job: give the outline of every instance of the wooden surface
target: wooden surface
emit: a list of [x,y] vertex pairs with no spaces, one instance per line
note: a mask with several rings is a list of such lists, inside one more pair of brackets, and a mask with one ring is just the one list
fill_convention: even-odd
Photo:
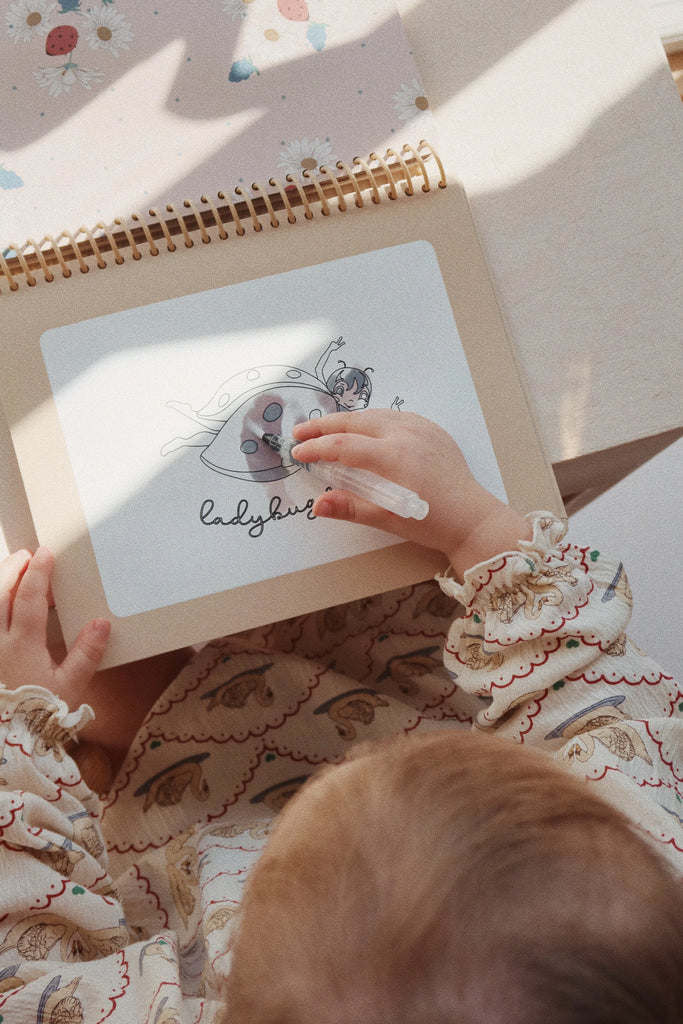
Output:
[[683,117],[679,96],[661,43],[641,0],[546,0],[518,5],[492,0],[484,5],[461,0],[399,0],[399,5],[440,131],[439,146],[447,168],[461,177],[467,189],[537,425],[566,496],[578,507],[585,499],[668,444],[683,425],[680,382],[683,377],[680,325],[683,315]]
[[671,52],[667,53],[668,62],[675,82],[682,100],[683,100],[683,44],[681,44],[681,48]]

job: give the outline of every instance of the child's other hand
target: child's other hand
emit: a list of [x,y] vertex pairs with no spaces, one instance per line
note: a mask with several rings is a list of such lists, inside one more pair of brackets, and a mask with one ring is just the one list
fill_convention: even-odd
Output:
[[403,519],[345,490],[326,492],[316,500],[312,511],[318,516],[354,522],[381,529],[425,546],[441,550],[450,561],[457,576],[461,578],[466,569],[503,551],[517,548],[519,540],[530,539],[530,529],[525,519],[484,489],[473,477],[458,446],[442,428],[417,414],[392,410],[366,410],[357,412],[335,413],[297,425],[293,430],[294,438],[302,443],[293,450],[292,456],[302,462],[322,461],[367,469],[414,491],[429,504],[429,513],[424,520]]
[[48,611],[51,601],[50,581],[53,565],[53,556],[47,548],[40,547],[32,557],[28,551],[17,551],[0,562],[0,682],[10,689],[29,684],[43,686],[65,700],[72,708],[84,698],[83,692],[98,667],[108,640],[111,625],[104,619],[96,619],[87,624],[79,634],[72,648],[60,663],[54,661],[46,642]]

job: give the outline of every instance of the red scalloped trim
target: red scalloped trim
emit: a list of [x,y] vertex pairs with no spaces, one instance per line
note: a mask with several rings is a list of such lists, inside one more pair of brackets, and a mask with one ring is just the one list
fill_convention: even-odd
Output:
[[645,676],[632,680],[622,676],[620,678],[612,680],[603,675],[593,679],[588,679],[584,673],[573,673],[565,674],[564,679],[569,682],[581,681],[589,685],[596,685],[602,683],[610,686],[623,684],[631,686],[638,686],[642,684],[650,686],[657,686],[664,682],[673,682],[673,678],[662,672],[658,678],[653,680],[649,679]]
[[31,911],[36,910],[45,910],[51,905],[53,901],[57,899],[65,893],[69,885],[74,885],[79,884],[72,880],[61,878],[61,889],[57,892],[51,893],[45,893],[34,898],[38,901],[31,904],[28,909]]
[[[570,615],[563,615],[561,622],[552,628],[543,627],[539,633],[535,631],[526,636],[519,636],[510,640],[506,643],[494,637],[485,637],[485,643],[490,646],[495,645],[505,650],[513,649],[514,644],[534,642],[546,636],[557,634],[566,624],[575,620],[588,605],[595,587],[592,582],[584,603],[574,605],[574,613]],[[589,641],[581,634],[567,634],[567,639],[575,638],[581,640],[589,646],[598,646],[602,642],[596,638],[594,642]],[[473,610],[463,621],[467,621],[477,613]]]
[[[140,726],[140,730],[146,727],[147,723],[158,716],[167,714],[170,708],[177,704],[181,703],[185,700],[189,693],[194,692],[200,685],[211,673],[221,659],[224,653],[224,648],[217,652],[215,660],[209,665],[205,666],[202,670],[187,687],[177,698],[169,697],[168,692],[174,685],[175,681],[166,688],[148,712]],[[155,710],[162,701],[165,701],[165,707],[159,710]]]
[[[240,796],[244,794],[249,783],[254,779],[256,771],[266,750],[265,745],[262,750],[256,754],[256,761],[250,769],[247,778],[243,780],[231,798],[223,803],[219,810],[214,813],[207,814],[201,824],[206,825],[222,816],[228,807],[236,803]],[[113,843],[107,847],[108,851],[122,854],[132,852],[143,853],[151,849],[158,849],[164,847],[170,839],[165,838],[157,842],[149,842],[140,846],[135,843],[121,845]]]
[[111,1004],[109,1012],[101,1020],[98,1024],[102,1024],[102,1021],[107,1020],[115,1010],[118,1002],[123,996],[130,985],[130,974],[129,961],[125,954],[125,949],[121,949],[115,955],[121,965],[121,971],[118,972],[121,979],[121,988],[118,995],[111,995],[108,997]]
[[[269,732],[281,729],[287,721],[298,713],[302,706],[309,701],[313,693],[320,685],[322,677],[329,669],[323,665],[318,673],[314,673],[308,694],[293,711],[282,712],[282,720],[276,725],[266,724],[261,731],[250,730],[243,738],[229,736],[222,739],[211,736],[196,737],[192,735],[184,738],[152,732],[146,724],[150,716],[145,719],[136,737],[141,746],[139,753],[133,756],[130,762],[126,758],[122,770],[131,764],[125,775],[119,773],[113,790],[114,796],[107,800],[102,812],[102,820],[104,820],[108,812],[118,801],[120,795],[125,791],[131,778],[135,774],[152,741],[159,740],[180,744],[192,743],[203,744],[211,743],[221,746],[231,743],[241,745],[247,741],[260,739]],[[146,728],[147,735],[141,740],[141,731]]]
[[638,720],[643,724],[649,737],[659,751],[659,760],[670,769],[672,776],[680,782],[683,782],[683,772],[678,775],[672,761],[668,761],[663,755],[662,750],[663,741],[657,740],[652,734],[648,720]]
[[[562,644],[559,641],[557,646],[544,652],[543,660],[530,665],[529,670],[520,674],[513,673],[511,677],[505,682],[495,682],[491,680],[486,681],[491,690],[496,689],[500,690],[505,689],[512,685],[515,681],[527,678],[534,672],[546,664],[552,654],[555,654]],[[461,660],[459,656],[454,652],[447,648],[457,662],[469,671],[475,671],[469,669],[465,661]]]
[[145,888],[144,890],[145,894],[153,898],[156,903],[157,909],[162,915],[164,922],[163,927],[169,928],[169,920],[167,911],[163,906],[157,893],[152,887],[150,879],[141,872],[138,865],[135,862],[132,866],[133,873],[135,878],[144,884]]
[[547,687],[540,698],[534,698],[534,702],[536,705],[536,711],[534,712],[529,711],[526,714],[529,720],[528,728],[520,731],[519,735],[520,739],[520,743],[524,744],[524,737],[532,731],[534,722],[532,721],[540,714],[543,702],[548,696],[550,691]]
[[[18,815],[20,815],[24,808],[25,804],[22,799],[22,802],[12,809],[10,819],[4,824],[0,824],[0,836],[1,838],[5,831],[13,826]],[[6,845],[6,843],[0,838],[0,845]]]

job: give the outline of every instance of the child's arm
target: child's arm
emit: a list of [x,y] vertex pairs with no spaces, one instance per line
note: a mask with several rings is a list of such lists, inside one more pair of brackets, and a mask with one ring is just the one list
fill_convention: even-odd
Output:
[[591,781],[603,795],[647,829],[677,866],[683,853],[681,765],[683,761],[683,703],[680,686],[626,637],[632,599],[622,564],[594,548],[566,543],[564,526],[548,513],[522,518],[476,485],[451,437],[421,417],[378,410],[334,415],[294,428],[296,437],[309,439],[292,453],[299,459],[324,458],[370,469],[418,492],[430,505],[430,514],[421,522],[401,519],[341,491],[323,495],[314,506],[315,513],[372,525],[441,550],[450,558],[459,581],[442,577],[441,587],[464,606],[464,615],[453,622],[444,651],[444,665],[459,689],[478,699],[474,711],[477,729],[548,751],[570,771]]
[[113,771],[117,770],[148,710],[188,660],[189,650],[179,650],[102,671],[97,671],[110,633],[110,623],[105,619],[94,619],[82,629],[70,651],[59,661],[54,658],[46,640],[48,609],[51,602],[50,581],[54,560],[50,550],[40,547],[32,557],[28,551],[18,551],[0,562],[0,683],[10,690],[29,685],[45,688],[62,700],[74,712],[83,704],[88,704],[96,716],[83,724],[79,732],[79,739],[98,746],[106,755]]
[[313,508],[314,515],[349,521],[378,528],[443,552],[449,560],[457,577],[461,579],[466,569],[504,550],[516,549],[520,540],[530,539],[530,527],[523,517],[488,492],[473,477],[458,446],[442,428],[418,415],[392,410],[367,410],[353,413],[336,413],[296,426],[293,432],[296,439],[302,442],[292,453],[296,459],[305,462],[324,460],[367,469],[417,492],[429,505],[430,512],[423,521],[400,518],[346,491],[327,492],[318,498]]
[[33,557],[23,550],[0,562],[0,682],[0,743],[1,776],[0,805],[0,975],[5,981],[0,999],[4,1020],[80,1020],[144,1020],[163,986],[180,993],[178,960],[172,932],[161,932],[144,950],[162,955],[143,957],[133,945],[140,935],[127,927],[124,907],[108,873],[106,848],[99,824],[99,800],[66,750],[70,739],[87,731],[90,712],[78,699],[89,685],[106,643],[108,624],[89,623],[60,664],[48,654],[45,637],[52,556],[40,548]]

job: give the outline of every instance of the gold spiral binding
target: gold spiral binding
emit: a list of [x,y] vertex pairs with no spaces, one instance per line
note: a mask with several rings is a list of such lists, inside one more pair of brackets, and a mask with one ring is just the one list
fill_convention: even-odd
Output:
[[226,203],[229,214],[228,220],[232,221],[235,225],[235,229],[238,236],[242,237],[247,233],[241,221],[240,215],[237,208],[230,198],[226,196],[222,190],[217,193],[218,198]]
[[371,200],[374,204],[378,204],[382,201],[377,182],[376,173],[372,170],[370,168],[366,161],[359,157],[355,157],[353,163],[354,167],[361,167],[369,179],[370,180],[371,194]]
[[275,213],[272,203],[268,194],[258,182],[253,182],[251,188],[256,195],[261,195],[262,198],[267,210],[270,225],[275,228],[279,226],[279,222]]
[[288,196],[286,188],[280,183],[278,179],[271,177],[269,180],[269,185],[278,193],[282,200],[287,214],[287,219],[288,223],[296,223],[296,217]]
[[255,232],[258,232],[262,230],[262,225],[258,218],[254,204],[248,193],[243,190],[239,185],[234,190],[236,195],[240,196],[245,204],[251,218]]
[[86,226],[80,226],[77,236],[82,234],[87,238],[95,256],[98,268],[102,269],[106,268],[106,262],[102,256],[97,242],[92,232]]
[[131,230],[120,218],[115,218],[114,224],[122,230],[131,249],[132,258],[135,260],[141,259],[142,255],[140,252],[136,243],[136,239]]
[[[60,246],[59,240],[48,234],[45,239],[49,244],[50,248],[61,268],[63,277],[67,278],[71,277],[71,269],[67,264],[65,252]],[[76,250],[70,258],[75,259],[83,258],[80,248],[76,245]],[[59,238],[64,237],[62,233]]]
[[194,240],[191,236],[189,228],[185,218],[179,214],[174,203],[166,203],[166,211],[172,214],[176,222],[179,226],[184,240],[185,248],[192,248],[194,244]]
[[295,188],[298,194],[299,201],[304,207],[304,217],[309,220],[313,218],[313,212],[310,206],[308,195],[298,178],[289,173],[285,176],[285,180],[289,183],[290,189]]
[[21,252],[17,252],[17,258],[26,277],[26,283],[31,287],[36,284],[36,280],[31,271],[24,256]]
[[[423,139],[417,147],[407,144],[398,152],[390,147],[383,156],[373,151],[367,160],[355,156],[351,166],[339,160],[334,170],[324,165],[316,175],[305,170],[300,177],[287,173],[284,185],[274,177],[268,180],[269,190],[256,181],[249,189],[235,187],[235,202],[222,190],[216,193],[217,201],[203,194],[198,201],[184,199],[181,207],[167,203],[164,211],[149,209],[147,218],[135,211],[126,219],[117,217],[110,225],[99,221],[93,228],[80,227],[75,234],[65,231],[56,237],[47,234],[40,242],[31,237],[24,245],[10,244],[9,251],[0,254],[0,291],[16,292],[22,284],[32,287],[37,285],[36,271],[48,284],[56,279],[52,268],[59,268],[63,278],[72,276],[71,264],[76,263],[82,273],[87,273],[91,265],[106,269],[105,253],[111,253],[116,264],[124,263],[127,255],[134,260],[162,255],[157,242],[164,241],[168,252],[176,251],[176,240],[179,236],[187,249],[193,247],[195,235],[206,245],[217,238],[210,231],[216,227],[218,241],[246,235],[245,223],[251,221],[254,231],[260,232],[265,225],[275,228],[279,226],[278,212],[284,212],[288,223],[296,223],[298,209],[303,211],[304,219],[347,212],[350,197],[357,208],[363,208],[367,199],[373,204],[414,194],[416,181],[421,180],[420,191],[446,188],[446,178],[441,160],[433,147]],[[430,174],[430,162],[435,164],[438,175]]]
[[414,194],[414,189],[411,175],[410,175],[408,166],[403,158],[403,155],[398,153],[392,149],[387,150],[387,156],[396,160],[399,164],[404,172],[404,176],[405,180],[403,186],[404,194],[411,196]]
[[195,204],[192,200],[185,199],[183,203],[184,207],[191,210],[198,225],[201,236],[201,241],[205,244],[210,243],[211,238],[199,214]]
[[[38,244],[33,238],[29,238],[26,245],[34,252],[38,259],[40,267],[46,281],[51,282],[55,279]],[[27,283],[31,284],[30,279]]]
[[320,203],[321,213],[324,216],[329,216],[330,212],[329,204],[316,175],[307,169],[304,169],[302,175],[308,185],[309,181],[316,192],[317,201]]
[[356,208],[363,208],[364,205],[361,188],[356,176],[348,164],[343,161],[337,161],[336,168],[344,172],[344,178],[339,180],[346,180],[350,182],[352,186],[351,190],[354,195],[354,200]]
[[124,258],[120,251],[117,241],[110,227],[103,222],[98,222],[96,229],[101,232],[102,232],[108,243],[111,251],[114,256],[115,263],[119,265],[124,262]]
[[375,162],[379,164],[388,178],[388,185],[386,189],[387,197],[392,200],[397,199],[396,184],[391,169],[384,159],[377,153],[374,152],[371,153],[369,158],[371,162]]
[[149,250],[151,256],[157,256],[159,252],[158,248],[155,243],[154,239],[144,218],[141,217],[139,213],[135,212],[131,214],[131,220],[140,224],[140,227],[144,234]]
[[213,218],[214,222],[218,229],[219,238],[222,240],[226,240],[228,236],[217,208],[211,198],[204,195],[201,195],[201,203],[208,205],[210,211]]
[[[156,222],[161,230],[163,235],[165,238],[167,251],[172,252],[176,252],[176,246],[166,220],[160,217]],[[153,207],[149,211],[150,217],[159,217],[157,212]]]
[[[339,184],[338,177],[330,171],[328,167],[324,165],[320,165],[320,173],[325,176],[333,186],[337,199],[337,209],[341,212],[346,212],[347,206],[344,196],[344,194]],[[271,179],[271,184],[273,184],[275,180]]]

